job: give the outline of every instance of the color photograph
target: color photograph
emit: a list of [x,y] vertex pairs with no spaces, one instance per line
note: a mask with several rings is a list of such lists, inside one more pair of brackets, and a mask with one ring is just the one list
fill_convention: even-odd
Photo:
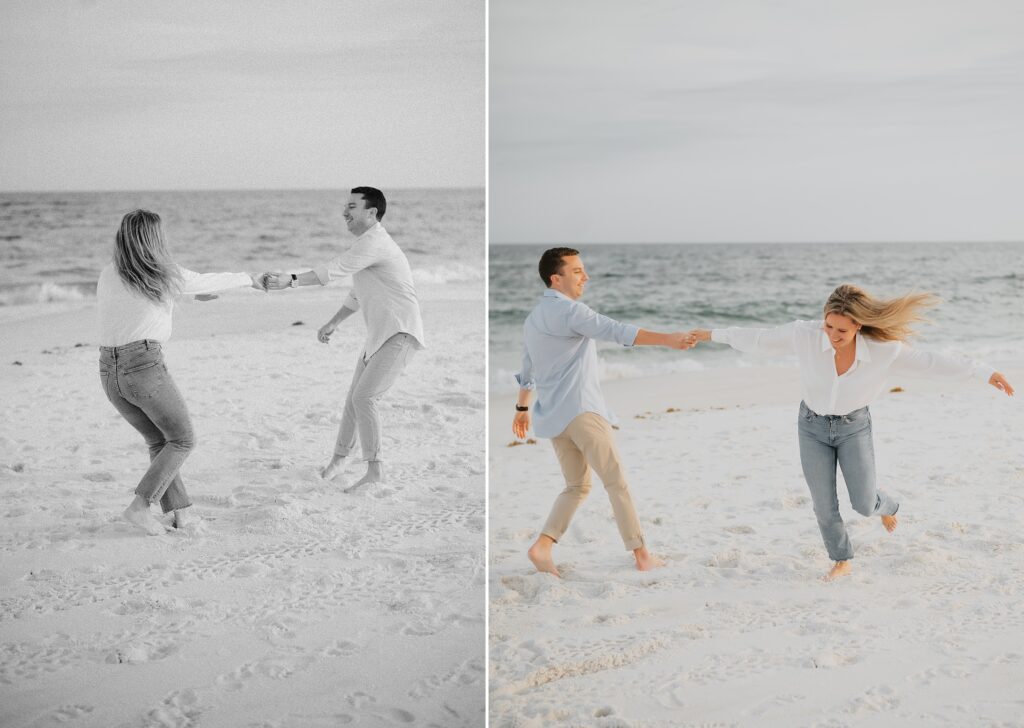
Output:
[[1024,297],[1024,213],[1015,199],[1024,182],[1023,14],[1010,3],[654,3],[492,1],[489,7],[489,717],[492,728],[559,726],[1020,726],[1024,568],[1020,384],[1024,379],[1024,329],[1015,322]]

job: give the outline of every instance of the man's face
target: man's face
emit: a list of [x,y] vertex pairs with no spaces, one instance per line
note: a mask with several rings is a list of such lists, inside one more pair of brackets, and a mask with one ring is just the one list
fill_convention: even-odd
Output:
[[582,296],[585,285],[589,278],[586,273],[579,255],[562,257],[562,268],[560,273],[551,275],[551,288],[574,300],[578,299]]
[[351,194],[348,199],[343,214],[349,232],[357,236],[362,234],[376,223],[376,208],[365,208],[366,202],[362,194]]

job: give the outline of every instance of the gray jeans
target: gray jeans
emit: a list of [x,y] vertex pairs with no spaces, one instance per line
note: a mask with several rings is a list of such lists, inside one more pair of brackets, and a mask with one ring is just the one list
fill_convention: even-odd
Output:
[[415,351],[415,338],[405,333],[398,333],[389,338],[378,350],[367,359],[360,355],[347,397],[336,441],[335,455],[345,457],[355,448],[357,435],[362,447],[363,458],[368,461],[379,461],[382,446],[381,425],[377,403],[395,382]]
[[149,449],[150,465],[134,492],[151,503],[159,501],[165,513],[192,505],[180,478],[179,469],[194,447],[194,438],[191,423],[185,402],[165,366],[160,343],[152,340],[141,340],[117,347],[100,347],[100,377],[106,396],[118,411],[143,437]]
[[798,420],[798,431],[802,469],[810,491],[819,528],[830,558],[836,562],[853,558],[853,550],[840,514],[837,493],[836,464],[841,467],[852,507],[863,516],[896,514],[899,505],[894,499],[877,490],[870,414],[867,406],[844,415],[818,415],[801,402]]

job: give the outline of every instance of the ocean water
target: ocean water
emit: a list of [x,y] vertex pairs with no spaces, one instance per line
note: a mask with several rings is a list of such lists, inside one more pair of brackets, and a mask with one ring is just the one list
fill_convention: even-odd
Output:
[[[184,191],[41,193],[0,193],[0,306],[77,301],[93,299],[99,270],[110,260],[114,237],[124,213],[141,207],[161,215],[164,233],[176,262],[199,272],[234,271],[256,272],[310,266],[329,260],[352,241],[341,214],[348,190],[312,190],[306,191]],[[407,254],[418,285],[470,282],[483,283],[485,266],[485,205],[483,189],[385,189],[389,203],[383,224]]]
[[[942,352],[965,354],[999,367],[1024,366],[1024,243],[900,244],[829,244],[634,244],[578,246],[590,279],[582,300],[601,314],[661,331],[732,326],[771,327],[797,319],[819,319],[825,299],[839,283],[854,283],[882,297],[914,290],[935,292],[943,303],[929,314],[932,324],[920,326],[914,346]],[[503,392],[516,389],[512,376],[520,366],[522,323],[544,290],[535,266],[546,245],[495,245],[489,251],[490,388]],[[603,379],[632,377],[703,368],[793,364],[793,360],[746,356],[718,344],[704,345],[683,353],[655,347],[624,348],[599,342]]]

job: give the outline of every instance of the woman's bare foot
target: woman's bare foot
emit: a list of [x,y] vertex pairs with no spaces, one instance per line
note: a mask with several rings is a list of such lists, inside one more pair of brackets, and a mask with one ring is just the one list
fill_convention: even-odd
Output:
[[331,480],[338,475],[344,466],[345,456],[334,455],[331,460],[321,471],[321,477],[326,480]]
[[895,530],[898,524],[897,516],[893,515],[882,515],[881,518],[882,523],[886,530],[891,533]]
[[552,574],[557,577],[561,576],[556,567],[553,561],[552,552],[552,548],[555,542],[551,537],[541,534],[528,551],[528,556],[531,561],[539,572]]
[[637,569],[641,571],[649,571],[666,565],[664,560],[659,557],[650,554],[646,547],[641,547],[633,551],[636,561]]
[[829,573],[821,578],[825,581],[832,581],[843,576],[849,575],[852,571],[852,565],[850,560],[836,561]]
[[137,528],[150,535],[159,535],[165,532],[167,528],[151,514],[149,503],[140,496],[136,495],[135,498],[122,514],[124,519]]

